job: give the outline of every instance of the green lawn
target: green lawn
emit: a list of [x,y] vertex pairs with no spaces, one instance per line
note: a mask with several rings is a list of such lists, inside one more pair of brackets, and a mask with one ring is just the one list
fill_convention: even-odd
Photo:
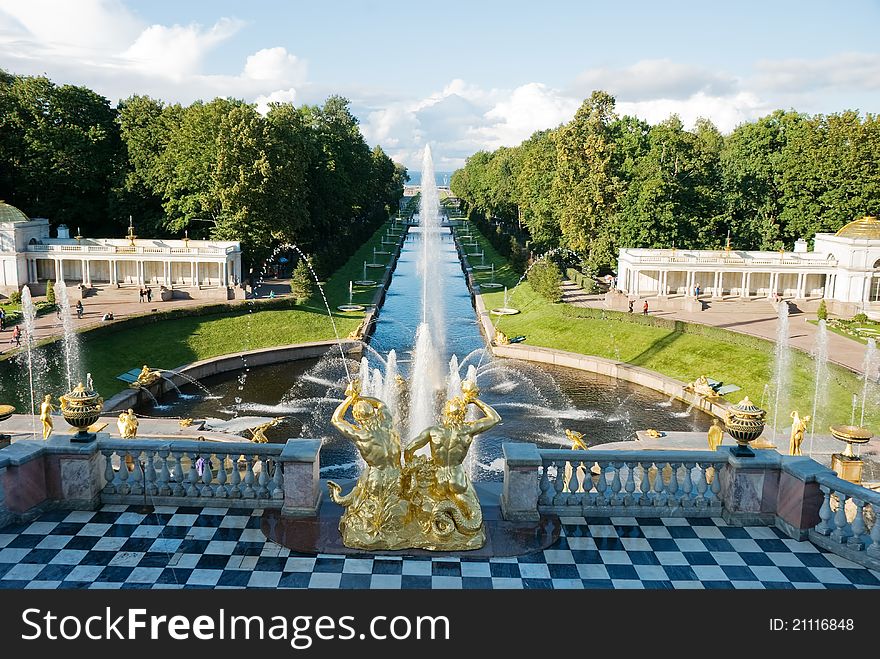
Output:
[[[826,325],[828,330],[852,340],[854,340],[863,344],[867,344],[869,338],[873,338],[877,341],[880,341],[880,324],[869,320],[865,323],[847,322],[839,325],[835,319],[829,319]],[[810,324],[818,325],[818,320],[808,320]]]
[[[263,302],[244,302],[221,314],[181,317],[128,328],[108,326],[80,334],[83,372],[91,372],[98,391],[107,399],[126,386],[116,376],[147,363],[152,368],[174,368],[195,361],[224,354],[275,346],[336,338],[322,298],[317,291],[312,299],[303,304],[281,308],[288,303],[277,299],[270,303],[271,309],[261,309]],[[390,223],[379,229],[324,286],[339,336],[343,339],[361,323],[364,312],[344,313],[336,310],[337,305],[348,303],[349,281],[362,279],[364,261],[373,262],[373,246],[378,246]],[[10,367],[0,371],[0,393],[2,400],[26,409],[27,374],[24,362],[7,362]],[[61,394],[60,367],[48,367],[47,392]],[[372,300],[376,287],[355,287],[352,302],[366,305]],[[60,343],[44,347],[50,365],[57,363]],[[385,271],[379,268],[369,268],[368,277],[377,280]],[[388,264],[393,256],[377,256],[377,262]]]
[[[743,390],[730,395],[734,403],[747,394],[757,405],[764,399],[765,410],[771,407],[775,392],[764,395],[765,383],[771,382],[773,366],[773,345],[769,342],[747,341],[756,345],[740,345],[739,337],[732,337],[730,342],[625,321],[575,317],[577,310],[565,304],[552,304],[533,292],[527,281],[517,284],[519,277],[472,225],[470,233],[477,235],[486,256],[486,263],[495,263],[495,281],[509,286],[508,305],[521,310],[520,315],[493,317],[496,327],[509,336],[526,335],[526,344],[553,348],[613,359],[650,369],[685,382],[692,381],[702,374],[721,381],[739,385]],[[817,432],[823,432],[830,423],[850,423],[852,393],[862,394],[862,382],[853,373],[830,364],[831,382],[823,396],[827,402],[817,420]],[[793,350],[792,360],[793,372],[785,409],[780,409],[778,426],[790,426],[789,412],[795,408],[803,414],[812,414],[814,391],[814,362],[808,355]],[[487,309],[503,306],[504,289],[482,295]],[[875,427],[880,423],[880,412],[871,408],[866,414],[866,422]],[[488,281],[491,273],[475,271],[477,281]]]

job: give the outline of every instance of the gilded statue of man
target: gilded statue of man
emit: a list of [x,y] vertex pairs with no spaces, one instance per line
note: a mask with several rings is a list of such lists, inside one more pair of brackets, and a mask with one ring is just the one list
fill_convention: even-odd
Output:
[[126,411],[120,413],[117,422],[117,427],[122,438],[127,439],[132,439],[136,438],[139,424],[137,417],[131,408]]
[[[354,442],[366,465],[353,489],[346,495],[341,494],[341,486],[332,481],[328,482],[329,493],[332,501],[346,508],[339,525],[344,544],[349,547],[369,549],[399,549],[411,546],[402,535],[403,517],[406,511],[406,503],[400,500],[401,452],[400,438],[395,430],[392,416],[386,405],[378,399],[360,396],[360,381],[354,380],[347,386],[345,399],[336,409],[331,420],[333,425],[346,437]],[[345,417],[350,408],[355,423],[348,422]]]
[[801,446],[806,429],[811,419],[810,415],[800,418],[798,411],[793,411],[790,415],[793,422],[791,428],[789,454],[795,456],[801,456]]
[[53,421],[51,416],[55,409],[51,402],[52,400],[51,395],[46,394],[40,408],[40,418],[43,428],[43,439],[47,439],[53,431]]
[[[420,510],[430,515],[429,533],[437,538],[437,544],[426,543],[426,549],[472,549],[481,547],[486,542],[482,526],[482,513],[477,496],[463,463],[475,436],[494,427],[502,419],[494,409],[478,399],[479,389],[473,381],[465,380],[462,385],[463,396],[447,400],[441,424],[424,429],[406,448],[404,456],[407,466],[419,464],[415,452],[426,445],[430,447],[431,480],[425,483],[428,470],[420,469],[415,479],[422,492]],[[466,422],[467,409],[473,404],[482,414],[480,418]]]

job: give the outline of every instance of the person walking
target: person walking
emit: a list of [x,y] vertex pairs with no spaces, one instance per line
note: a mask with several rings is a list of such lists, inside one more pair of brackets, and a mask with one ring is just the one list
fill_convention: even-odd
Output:
[[643,307],[643,315],[647,316],[649,312],[649,305],[647,300],[645,300]]
[[84,312],[84,308],[81,300],[78,300],[76,306],[76,310],[78,319],[82,319],[83,317]]
[[143,288],[142,287],[139,291],[139,302],[142,303],[144,302],[144,298],[145,292]]
[[629,300],[628,305],[628,313],[633,313],[634,309],[634,300]]
[[152,293],[151,289],[148,285],[145,290],[147,301],[149,304],[151,301],[152,297]]
[[18,348],[21,346],[21,329],[19,325],[16,325],[13,331],[12,338],[12,342],[14,342]]
[[5,331],[5,326],[6,314],[5,310],[1,306],[0,309],[0,331]]

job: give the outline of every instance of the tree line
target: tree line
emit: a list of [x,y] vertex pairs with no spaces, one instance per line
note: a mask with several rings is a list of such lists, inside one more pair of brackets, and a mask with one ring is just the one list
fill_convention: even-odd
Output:
[[370,150],[344,97],[331,96],[321,105],[272,104],[265,117],[244,101],[225,97],[184,106],[136,94],[112,107],[108,99],[82,86],[56,85],[47,78],[18,76],[0,71],[0,197],[31,216],[47,217],[54,223],[63,223],[87,237],[124,236],[131,215],[139,237],[183,237],[240,241],[250,263],[259,263],[276,245],[291,242],[313,255],[316,268],[325,275],[337,268],[390,213],[395,213],[408,177],[405,168],[393,162],[378,145]]
[[693,130],[686,130],[677,115],[653,126],[637,118],[617,115],[613,95],[597,90],[583,103],[571,121],[554,129],[537,132],[517,147],[475,152],[451,178],[451,188],[470,214],[492,219],[507,231],[526,231],[532,252],[562,246],[581,254],[584,268],[595,274],[615,269],[619,247],[715,249],[725,246],[728,234],[733,249],[790,249],[797,238],[811,239],[816,232],[833,232],[855,218],[880,212],[880,117],[853,111],[811,116],[793,111],[777,111],[724,135],[707,119],[698,120]]

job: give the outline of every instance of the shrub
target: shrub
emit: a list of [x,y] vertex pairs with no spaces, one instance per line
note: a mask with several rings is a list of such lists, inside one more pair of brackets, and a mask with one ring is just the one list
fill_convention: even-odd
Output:
[[865,323],[869,320],[868,319],[867,315],[864,313],[859,313],[855,315],[854,315],[852,319],[853,322],[858,323]]
[[826,302],[823,298],[819,304],[817,311],[817,320],[827,320],[828,315]]
[[54,285],[52,281],[48,280],[46,284],[46,302],[53,305],[56,303],[56,299]]
[[542,261],[533,265],[528,274],[528,280],[534,290],[539,294],[551,302],[556,303],[561,302],[563,296],[561,288],[563,279],[562,274],[557,264],[549,261]]
[[509,242],[510,248],[509,263],[512,269],[521,274],[526,269],[528,259],[526,250],[521,247],[515,237],[511,236]]
[[294,298],[299,302],[304,301],[310,298],[314,292],[314,281],[310,271],[308,265],[304,259],[300,259],[292,273],[290,284],[291,292]]
[[17,290],[12,292],[9,296],[9,301],[13,304],[21,304],[22,295],[21,292]]

